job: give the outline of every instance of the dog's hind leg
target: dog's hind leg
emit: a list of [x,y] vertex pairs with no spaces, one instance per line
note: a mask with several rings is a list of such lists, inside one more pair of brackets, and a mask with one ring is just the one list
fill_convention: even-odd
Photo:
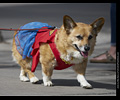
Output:
[[40,80],[33,74],[35,73],[31,72],[31,70],[27,68],[23,70],[26,70],[24,71],[28,73],[28,77],[29,77],[31,83],[33,83],[33,84],[38,82]]
[[29,80],[27,76],[27,74],[21,66],[20,76],[19,77],[22,82],[28,82]]
[[[21,69],[20,76],[19,76],[21,81],[25,81],[23,82],[29,81],[30,78],[30,80],[31,83],[35,83],[39,81],[39,79],[35,76],[33,72],[31,72],[31,62],[30,64],[31,60],[26,58],[27,59],[21,60],[17,63],[21,66]],[[27,73],[29,78],[29,80],[27,77]]]
[[[23,59],[23,63],[22,61],[23,65],[23,67],[22,67],[25,73],[27,73],[31,83],[33,83],[33,84],[39,81],[39,79],[35,76],[33,72],[31,72],[31,63],[29,62],[32,62],[26,59],[24,61]],[[22,64],[21,64],[21,65],[22,65]]]
[[[19,75],[20,80],[25,82],[30,80],[31,83],[35,83],[39,81],[39,79],[34,75],[35,74],[31,72],[31,59],[29,58],[27,58],[23,60],[21,55],[19,53],[16,48],[15,42],[15,38],[13,38],[13,43],[12,52],[13,60],[18,64],[21,66],[20,77]],[[17,33],[17,32],[13,35],[15,36]],[[28,73],[28,77],[27,76]],[[29,77],[29,79],[27,78]]]
[[[31,83],[35,83],[39,81],[39,79],[34,75],[35,74],[31,72],[31,59],[27,58],[23,60],[21,55],[16,51],[14,51],[12,55],[15,62],[16,60],[17,64],[19,64],[21,67],[20,76],[19,77],[22,82],[26,82],[29,81],[30,78],[30,80]],[[28,77],[27,76],[28,73]],[[27,78],[29,77],[29,79]]]

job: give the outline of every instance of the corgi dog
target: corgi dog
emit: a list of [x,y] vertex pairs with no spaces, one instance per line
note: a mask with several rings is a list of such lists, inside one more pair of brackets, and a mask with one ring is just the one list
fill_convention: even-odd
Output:
[[[70,16],[66,15],[63,18],[63,25],[56,31],[54,42],[58,51],[60,55],[60,58],[65,62],[70,62],[68,63],[73,64],[72,66],[73,70],[77,73],[77,79],[80,84],[80,86],[87,89],[88,88],[92,88],[91,84],[88,83],[85,77],[85,73],[87,65],[88,60],[88,56],[90,56],[93,52],[96,41],[96,38],[101,29],[104,24],[105,21],[103,17],[97,19],[93,22],[91,24],[87,24],[79,22],[75,22]],[[51,78],[53,71],[57,64],[57,61],[51,49],[49,44],[45,43],[42,43],[39,47],[39,63],[41,64],[42,70],[43,80],[44,86],[53,86],[53,84]],[[17,52],[15,41],[15,35],[18,33],[16,32],[15,32],[13,40],[12,53],[13,58],[21,67],[20,76],[20,80],[25,82],[30,81],[31,83],[35,83],[39,81],[39,80],[34,74],[31,70],[32,58],[25,57],[27,58],[23,59],[22,58],[22,57],[18,51]]]

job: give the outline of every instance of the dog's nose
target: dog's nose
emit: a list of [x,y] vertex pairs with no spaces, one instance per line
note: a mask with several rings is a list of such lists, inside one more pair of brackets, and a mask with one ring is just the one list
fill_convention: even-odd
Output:
[[89,51],[90,49],[91,48],[87,45],[84,47],[85,51]]

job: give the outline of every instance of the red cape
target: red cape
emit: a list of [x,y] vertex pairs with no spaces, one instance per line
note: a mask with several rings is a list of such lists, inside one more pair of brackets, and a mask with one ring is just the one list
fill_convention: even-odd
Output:
[[[36,38],[35,36],[35,41],[32,47],[33,48],[33,52],[32,50],[31,54],[33,58],[32,64],[32,68],[31,71],[34,72],[36,68],[39,61],[39,57],[40,53],[39,52],[39,48],[42,42],[43,43],[48,43],[50,45],[51,49],[52,50],[57,62],[57,67],[56,65],[54,69],[59,70],[61,70],[69,67],[73,65],[74,64],[67,64],[60,58],[60,54],[56,47],[55,43],[54,42],[55,35],[57,31],[57,29],[54,30],[50,29],[45,29],[43,30],[39,30],[37,33]],[[45,26],[44,28],[46,28]]]

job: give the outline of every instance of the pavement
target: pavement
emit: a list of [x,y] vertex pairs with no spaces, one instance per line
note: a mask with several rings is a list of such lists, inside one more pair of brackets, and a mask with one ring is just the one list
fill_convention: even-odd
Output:
[[[41,70],[40,64],[38,67],[35,73],[35,75],[41,80],[36,84],[32,84],[28,82],[20,82],[19,78],[20,68],[15,62],[13,62],[11,53],[13,32],[3,31],[2,30],[2,34],[5,40],[4,42],[0,43],[0,96],[116,96],[116,64],[95,64],[88,62],[88,66],[86,72],[86,77],[88,81],[93,87],[93,89],[84,89],[80,87],[78,81],[77,83],[76,75],[72,69],[70,68],[60,71],[54,70],[52,78],[55,85],[56,86],[50,87],[45,87],[43,86]],[[60,27],[62,23],[62,19],[63,15],[67,14],[71,16],[77,21],[81,21],[86,23],[90,23],[97,18],[102,16],[106,18],[106,22],[102,30],[98,36],[96,46],[94,51],[92,55],[89,59],[95,56],[108,50],[110,46],[110,22],[109,17],[110,4],[108,3],[89,3],[91,4],[87,3],[59,4],[36,4],[38,3],[32,4],[14,4],[10,3],[12,4],[0,4],[0,13],[1,11],[0,20],[0,27],[3,28],[8,28],[12,27],[13,28],[17,28],[24,24],[28,22],[35,21],[40,21],[49,23],[51,25],[56,25],[54,26]]]

